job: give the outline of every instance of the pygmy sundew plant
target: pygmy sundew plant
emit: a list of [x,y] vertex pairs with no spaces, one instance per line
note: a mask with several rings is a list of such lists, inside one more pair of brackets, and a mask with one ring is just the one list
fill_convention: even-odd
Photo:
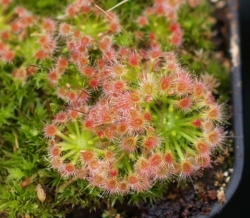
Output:
[[38,22],[38,17],[34,16],[31,12],[20,6],[16,6],[14,9],[11,5],[11,1],[4,1],[0,3],[0,65],[12,73],[12,77],[24,83],[28,76],[33,74],[38,70],[32,66],[28,66],[33,57],[32,52],[29,52],[31,47],[33,50],[36,46],[36,43],[30,35],[34,30]]
[[[92,188],[98,188],[104,193],[124,195],[135,192],[139,193],[147,191],[159,181],[177,179],[186,180],[199,174],[203,169],[211,166],[213,153],[216,149],[222,146],[225,134],[221,125],[224,121],[223,108],[215,100],[212,93],[214,87],[207,76],[198,79],[181,66],[175,54],[171,52],[162,51],[160,46],[153,45],[148,51],[119,46],[114,42],[115,34],[108,31],[102,34],[88,35],[80,30],[75,30],[66,23],[60,23],[59,28],[59,38],[57,43],[53,35],[43,35],[38,39],[43,50],[52,57],[55,52],[63,55],[46,64],[51,66],[47,73],[47,78],[51,85],[55,87],[58,97],[65,101],[66,107],[55,115],[53,121],[44,127],[44,135],[48,140],[48,156],[52,168],[57,170],[64,177],[73,177],[86,180]],[[49,61],[45,56],[40,63],[45,63]]]

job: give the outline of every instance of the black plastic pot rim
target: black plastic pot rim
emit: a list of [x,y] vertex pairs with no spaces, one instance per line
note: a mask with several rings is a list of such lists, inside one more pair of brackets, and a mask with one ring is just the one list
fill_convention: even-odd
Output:
[[227,204],[233,196],[236,191],[241,179],[243,169],[244,159],[244,149],[243,126],[243,120],[242,97],[242,88],[241,73],[240,50],[239,24],[238,9],[238,0],[228,0],[228,11],[230,44],[231,66],[231,85],[232,89],[233,111],[233,121],[234,137],[234,162],[233,173],[230,181],[225,191],[226,203],[221,205],[217,201],[212,208],[208,216],[202,215],[198,218],[211,218],[220,212]]

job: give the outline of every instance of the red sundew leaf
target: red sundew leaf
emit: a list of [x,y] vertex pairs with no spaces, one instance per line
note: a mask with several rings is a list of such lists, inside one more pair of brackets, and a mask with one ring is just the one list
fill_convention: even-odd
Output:
[[14,60],[15,56],[15,52],[13,51],[8,50],[6,51],[2,54],[2,58],[0,55],[0,57],[2,60],[2,61],[6,62],[10,62]]
[[209,154],[210,152],[210,148],[209,144],[204,141],[197,141],[199,142],[195,143],[195,147],[199,154],[203,155],[205,154]]
[[196,119],[192,121],[192,124],[193,126],[198,128],[202,126],[202,122],[201,119]]
[[117,192],[118,190],[118,183],[117,178],[112,178],[108,179],[105,183],[105,187],[106,191],[107,191],[112,194],[113,193]]
[[58,132],[58,130],[57,126],[53,125],[55,124],[49,124],[51,125],[47,125],[44,129],[44,135],[47,137],[51,137],[55,136]]
[[35,54],[35,58],[39,60],[42,60],[46,58],[47,57],[47,53],[43,50],[38,50]]
[[89,86],[93,88],[94,89],[96,89],[99,85],[99,83],[97,79],[93,78],[89,80]]
[[124,150],[128,152],[132,152],[136,149],[136,145],[137,139],[134,137],[127,137],[129,138],[125,138],[122,142],[121,145]]
[[72,30],[72,28],[69,24],[65,23],[61,23],[59,27],[59,34],[63,36],[69,36],[67,35],[71,34]]
[[95,158],[95,153],[93,151],[89,150],[84,150],[80,152],[82,157],[84,161],[89,162]]
[[186,110],[190,109],[191,105],[192,107],[192,102],[190,98],[186,97],[187,98],[184,98],[178,101],[177,103],[177,107],[183,110]]
[[165,163],[169,165],[173,164],[174,160],[174,157],[171,151],[166,151],[164,155],[164,159]]
[[180,171],[181,175],[185,178],[192,176],[195,170],[194,166],[192,162],[188,160],[182,160],[180,166]]
[[117,22],[112,22],[111,24],[110,22],[109,29],[112,33],[119,33],[121,31],[121,27],[119,23]]
[[55,30],[56,24],[55,26],[55,21],[54,21],[51,19],[47,18],[43,20],[41,25],[44,31],[49,32],[54,32]]
[[74,6],[72,5],[71,5],[67,7],[66,10],[66,14],[67,16],[74,17],[75,16],[77,11],[76,10]]
[[140,27],[144,27],[144,26],[148,25],[148,21],[147,17],[143,16],[139,16],[141,17],[138,17],[137,22]]
[[140,57],[135,53],[133,51],[132,55],[131,53],[128,59],[129,66],[130,65],[134,67],[137,67],[138,66],[140,61]]

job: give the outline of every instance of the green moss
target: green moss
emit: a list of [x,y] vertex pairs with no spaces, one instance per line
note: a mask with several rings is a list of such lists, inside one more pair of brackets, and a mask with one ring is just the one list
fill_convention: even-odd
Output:
[[19,0],[15,0],[15,4],[17,5],[21,5],[23,6],[34,13],[35,14],[40,14],[38,15],[53,17],[58,13],[65,9],[67,5],[68,0],[39,0],[35,1]]

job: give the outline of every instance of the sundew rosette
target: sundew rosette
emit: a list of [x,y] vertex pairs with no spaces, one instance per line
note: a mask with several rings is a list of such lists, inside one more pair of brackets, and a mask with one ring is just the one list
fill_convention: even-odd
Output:
[[[110,194],[124,194],[147,191],[158,181],[178,179],[186,180],[198,174],[205,168],[210,167],[215,150],[222,146],[225,134],[221,125],[224,121],[223,108],[216,101],[212,94],[213,86],[206,77],[199,79],[189,73],[181,67],[174,53],[162,51],[159,47],[152,48],[149,52],[115,46],[112,37],[107,35],[85,47],[84,56],[86,61],[80,64],[71,57],[79,47],[77,41],[69,48],[65,57],[68,61],[56,82],[56,93],[67,103],[65,109],[57,113],[54,120],[44,128],[44,134],[49,140],[48,155],[52,168],[57,170],[64,177],[77,177],[88,181],[90,185]],[[54,65],[53,69],[58,69]]]
[[155,0],[151,2],[154,3],[153,4],[145,8],[141,14],[136,20],[136,24],[137,24],[140,30],[139,32],[142,37],[145,33],[148,35],[150,43],[153,44],[157,42],[163,44],[168,43],[166,44],[172,45],[177,47],[181,45],[183,41],[183,35],[184,33],[178,21],[178,14],[179,8],[187,1],[181,0],[172,0],[168,1],[162,0]]

